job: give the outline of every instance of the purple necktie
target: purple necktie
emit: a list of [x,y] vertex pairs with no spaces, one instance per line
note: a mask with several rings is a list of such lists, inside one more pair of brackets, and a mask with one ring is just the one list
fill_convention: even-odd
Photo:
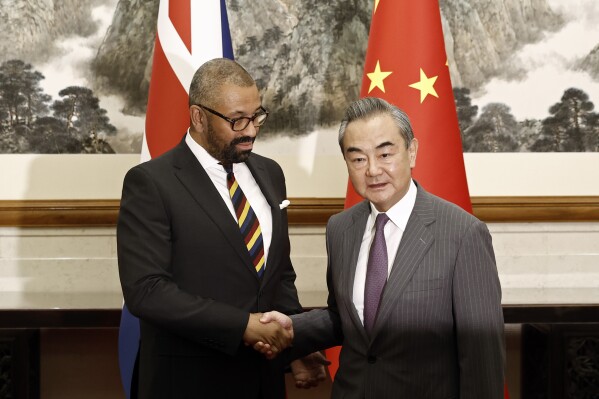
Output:
[[386,282],[388,274],[388,259],[386,243],[384,233],[384,228],[389,218],[385,213],[378,213],[375,223],[376,229],[374,239],[371,245],[367,266],[364,295],[364,327],[369,335],[373,328],[382,292]]

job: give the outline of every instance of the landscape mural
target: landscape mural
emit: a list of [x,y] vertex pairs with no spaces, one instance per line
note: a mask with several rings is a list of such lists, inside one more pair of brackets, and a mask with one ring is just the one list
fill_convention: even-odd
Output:
[[[0,4],[0,153],[140,153],[159,0],[27,0]],[[469,152],[599,152],[599,45],[599,4],[594,0],[440,0],[444,32],[464,150]],[[256,2],[245,0],[228,0],[227,4],[235,56],[255,77],[271,117],[261,133],[265,138],[308,135],[316,129],[337,127],[346,106],[359,96],[372,6],[372,0],[267,0]]]

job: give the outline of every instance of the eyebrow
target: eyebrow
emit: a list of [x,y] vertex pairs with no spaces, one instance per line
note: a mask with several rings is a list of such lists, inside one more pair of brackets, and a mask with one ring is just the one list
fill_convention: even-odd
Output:
[[389,141],[387,141],[380,144],[375,148],[378,149],[379,149],[395,145],[395,144]]
[[[230,112],[228,117],[230,118],[234,118],[240,116],[244,117],[245,114],[247,114],[243,111],[239,110],[235,110]],[[264,108],[263,105],[259,105],[252,113],[251,116],[255,115],[257,112],[261,111],[261,108]]]
[[[375,149],[380,149],[391,146],[394,146],[395,144],[389,141],[386,141],[376,146]],[[363,150],[357,147],[348,147],[346,150],[347,153],[356,152],[364,152]]]

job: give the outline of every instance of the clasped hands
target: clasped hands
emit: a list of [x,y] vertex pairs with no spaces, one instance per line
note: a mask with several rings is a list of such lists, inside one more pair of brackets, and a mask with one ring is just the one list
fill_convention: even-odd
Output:
[[263,314],[257,313],[251,314],[245,331],[243,336],[243,340],[246,345],[251,346],[259,352],[265,355],[268,359],[272,359],[285,349],[290,346],[293,340],[293,334],[292,321],[288,316],[276,311],[272,311]]
[[[271,359],[275,358],[280,352],[291,345],[294,337],[292,321],[288,316],[276,311],[273,311],[262,314],[251,314],[243,338],[246,345],[250,345],[257,351],[263,354],[266,358]],[[326,372],[325,367],[331,363],[319,352],[315,352],[311,354],[291,362],[290,366],[294,377],[296,387],[306,389],[317,386],[318,384],[326,379]]]

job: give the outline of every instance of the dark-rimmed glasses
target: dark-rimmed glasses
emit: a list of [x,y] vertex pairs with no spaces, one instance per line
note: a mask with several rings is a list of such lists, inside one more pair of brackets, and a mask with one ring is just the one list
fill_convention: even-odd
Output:
[[247,128],[247,127],[251,121],[254,127],[258,127],[262,126],[265,122],[267,118],[269,113],[266,109],[261,106],[257,112],[251,117],[246,117],[230,118],[218,112],[200,104],[194,104],[199,107],[225,120],[230,123],[233,131],[241,131]]

